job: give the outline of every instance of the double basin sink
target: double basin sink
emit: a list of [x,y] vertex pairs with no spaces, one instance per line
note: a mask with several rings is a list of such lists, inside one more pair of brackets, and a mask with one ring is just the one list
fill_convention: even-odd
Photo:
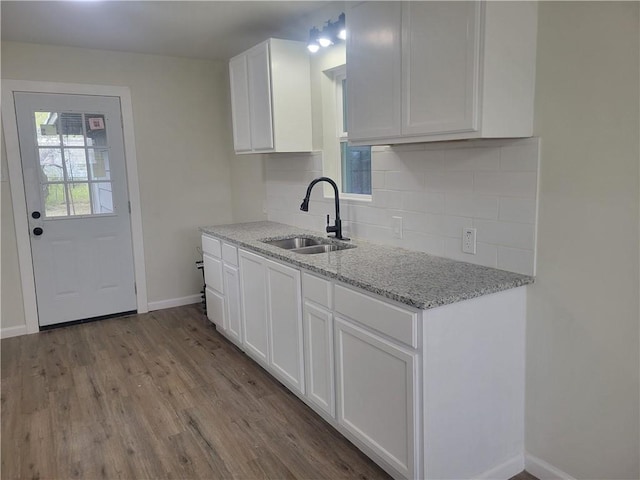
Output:
[[352,248],[355,248],[355,245],[339,242],[317,237],[299,236],[294,236],[281,239],[267,240],[263,240],[264,243],[278,247],[287,250],[301,254],[315,254],[335,251]]

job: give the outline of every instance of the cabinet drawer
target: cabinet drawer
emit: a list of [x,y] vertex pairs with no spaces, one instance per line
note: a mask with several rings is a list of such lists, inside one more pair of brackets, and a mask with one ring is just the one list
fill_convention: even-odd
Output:
[[222,246],[222,258],[225,263],[238,267],[238,263],[237,248],[231,244],[223,243]]
[[334,291],[334,307],[335,311],[390,337],[414,348],[418,348],[417,319],[417,313],[412,311],[403,309],[391,304],[337,285]]
[[215,290],[220,293],[223,293],[222,261],[205,253],[203,256],[204,266],[205,282],[206,286]]
[[310,300],[331,310],[331,282],[309,274],[307,273],[303,273],[303,294],[305,299]]
[[221,258],[221,242],[217,239],[203,234],[202,239],[202,248],[203,252],[213,256],[217,258]]

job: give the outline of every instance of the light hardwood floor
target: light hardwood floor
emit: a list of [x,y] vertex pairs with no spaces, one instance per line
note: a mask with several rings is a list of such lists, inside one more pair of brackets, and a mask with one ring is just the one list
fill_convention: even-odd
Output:
[[[385,473],[306,406],[220,335],[201,313],[199,306],[189,306],[66,327],[27,336],[6,339],[1,341],[1,454],[3,479],[100,479],[104,478],[149,479],[255,479],[367,479],[390,478]],[[522,473],[512,480],[533,480],[528,474]]]

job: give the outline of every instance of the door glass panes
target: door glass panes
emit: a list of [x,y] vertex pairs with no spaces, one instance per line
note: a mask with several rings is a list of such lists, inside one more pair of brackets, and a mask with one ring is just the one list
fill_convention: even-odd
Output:
[[82,119],[82,114],[70,113],[60,113],[60,129],[62,137],[63,145],[68,146],[84,146],[84,137]]
[[65,183],[50,183],[41,185],[45,208],[44,207],[45,217],[64,217],[68,215],[66,196],[65,187]]
[[37,133],[37,142],[39,146],[56,146],[60,145],[60,136],[58,130],[58,114],[54,112],[35,112],[35,129]]
[[106,136],[105,119],[104,115],[100,114],[85,114],[85,126],[88,146],[106,146],[107,144]]
[[349,146],[346,141],[341,143],[342,190],[346,193],[361,194],[371,195],[371,146]]
[[88,181],[87,162],[85,149],[70,148],[64,150],[65,160],[65,165],[68,181]]
[[68,183],[67,186],[68,191],[69,215],[90,215],[92,212],[91,207],[91,203],[89,195],[89,183]]
[[64,181],[64,170],[62,164],[62,151],[58,148],[40,148],[39,150],[41,177],[41,182],[59,182]]
[[110,180],[110,173],[108,153],[107,149],[88,149],[88,155],[91,180]]
[[37,146],[39,158],[42,200],[45,217],[59,217],[110,214],[114,212],[105,115],[97,113],[35,112],[34,116]]

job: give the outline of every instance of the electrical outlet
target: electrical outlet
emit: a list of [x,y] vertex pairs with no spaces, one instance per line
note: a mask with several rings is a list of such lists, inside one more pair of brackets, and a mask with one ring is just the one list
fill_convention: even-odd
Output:
[[402,239],[403,237],[403,228],[402,217],[398,216],[392,216],[392,225],[393,237],[395,238]]
[[476,228],[463,228],[462,241],[462,252],[476,255]]

